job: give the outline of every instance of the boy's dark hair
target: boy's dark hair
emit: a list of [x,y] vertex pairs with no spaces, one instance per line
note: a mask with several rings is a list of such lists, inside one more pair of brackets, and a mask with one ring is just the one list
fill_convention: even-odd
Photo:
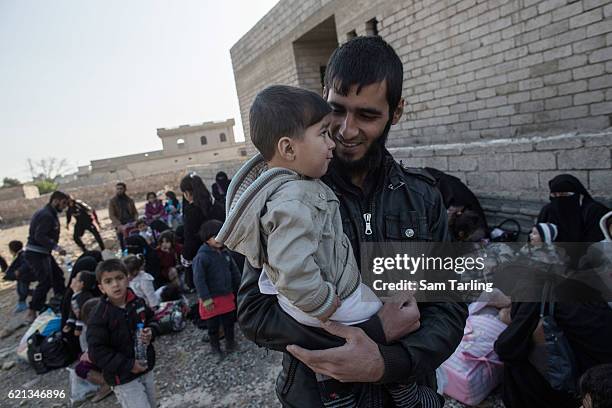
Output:
[[152,197],[157,198],[157,194],[154,192],[148,192],[146,196],[147,201],[150,198],[148,197],[154,196]]
[[98,305],[100,301],[100,298],[96,297],[97,298],[92,298],[86,301],[83,305],[80,310],[80,320],[84,322],[86,324],[88,324],[89,317]]
[[91,271],[83,270],[78,273],[79,279],[84,285],[83,290],[91,292],[95,290],[97,282],[96,275],[95,273]]
[[71,197],[70,196],[60,191],[54,191],[51,195],[49,199],[49,203],[50,203],[54,200],[67,200]]
[[142,268],[144,264],[144,260],[143,255],[140,254],[136,255],[129,255],[123,258],[123,262],[127,270],[128,276],[134,275],[138,273]]
[[250,129],[250,136],[253,143],[265,160],[271,160],[275,153],[278,140],[283,137],[296,138],[301,138],[305,129],[320,121],[331,112],[331,108],[323,98],[314,92],[294,87],[282,85],[274,85],[266,88],[257,94],[250,109],[249,117]]
[[200,228],[199,234],[202,242],[206,242],[209,238],[214,237],[218,234],[223,224],[223,223],[215,219],[204,222]]
[[13,240],[9,242],[8,246],[10,251],[14,253],[16,253],[23,249],[23,242],[18,240]]
[[141,218],[136,221],[135,226],[143,225],[144,223],[146,226],[146,220]]
[[377,36],[366,36],[362,37],[355,37],[336,49],[332,54],[327,64],[324,81],[326,92],[332,89],[337,93],[344,96],[348,95],[351,86],[357,85],[357,94],[365,86],[386,80],[387,90],[387,98],[390,120],[401,98],[403,83],[403,66],[400,59],[392,47],[381,38]]
[[117,182],[116,185],[116,187],[120,186],[124,188],[125,189],[127,189],[127,187],[125,183],[123,182]]
[[109,259],[99,263],[96,268],[95,274],[97,282],[101,283],[102,276],[104,273],[111,272],[119,271],[123,273],[128,277],[128,271],[125,265],[121,260],[117,259]]
[[584,373],[580,379],[579,384],[580,391],[583,398],[587,393],[590,396],[593,408],[597,408],[612,407],[612,364],[603,364],[591,368]]

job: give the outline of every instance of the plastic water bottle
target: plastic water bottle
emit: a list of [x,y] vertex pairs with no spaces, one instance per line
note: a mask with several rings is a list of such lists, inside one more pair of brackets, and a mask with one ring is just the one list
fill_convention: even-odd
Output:
[[70,275],[72,271],[73,267],[73,265],[71,257],[69,254],[66,254],[64,258],[64,265],[67,272]]
[[147,347],[141,340],[140,336],[143,331],[144,327],[144,323],[141,322],[137,324],[135,344],[135,359],[142,367],[147,367]]

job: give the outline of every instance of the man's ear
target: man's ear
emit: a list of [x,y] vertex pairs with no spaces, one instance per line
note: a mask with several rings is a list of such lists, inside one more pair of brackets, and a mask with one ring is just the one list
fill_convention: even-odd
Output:
[[394,125],[398,123],[403,113],[405,100],[402,97],[393,113],[392,124]]
[[292,161],[295,159],[295,152],[293,144],[293,140],[288,137],[281,137],[277,143],[277,152],[283,160]]

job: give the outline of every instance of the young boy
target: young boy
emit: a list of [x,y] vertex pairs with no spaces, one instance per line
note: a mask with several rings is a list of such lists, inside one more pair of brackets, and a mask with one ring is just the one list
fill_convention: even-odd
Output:
[[226,344],[226,352],[235,351],[237,347],[234,338],[234,312],[236,308],[234,294],[237,290],[240,282],[240,273],[228,250],[214,239],[223,224],[216,220],[210,220],[203,223],[200,229],[200,237],[204,243],[200,248],[193,262],[194,281],[200,301],[199,313],[201,319],[207,321],[208,331],[212,353],[216,354],[219,362],[224,356],[220,348],[219,329],[223,325]]
[[608,408],[612,407],[612,364],[602,364],[591,368],[584,373],[579,382],[579,386],[582,397],[582,408]]
[[7,270],[5,275],[4,280],[16,280],[17,284],[16,288],[18,296],[18,302],[14,311],[15,313],[19,313],[28,309],[26,301],[27,297],[30,293],[29,285],[33,281],[31,269],[25,259],[22,241],[14,240],[9,243],[9,250],[13,258],[13,260]]
[[[320,96],[312,92],[288,86],[271,86],[260,92],[256,97],[250,111],[251,139],[261,154],[248,161],[234,177],[227,193],[230,205],[226,221],[215,239],[234,251],[244,254],[253,267],[263,269],[259,282],[261,293],[276,294],[283,310],[302,324],[317,327],[328,318],[351,326],[366,321],[380,309],[381,303],[373,292],[361,282],[360,275],[350,242],[343,231],[338,199],[332,190],[319,180],[327,171],[335,144],[330,137],[329,129],[331,108]],[[443,400],[432,390],[414,385],[402,386],[392,384],[387,387],[397,407],[413,407],[420,403],[424,407],[441,407]],[[322,376],[317,376],[323,406],[356,406],[356,400],[350,384],[343,384]],[[374,333],[367,334],[380,344],[386,342]],[[275,120],[280,115],[283,121]]]
[[[145,326],[153,319],[153,313],[146,306],[143,299],[137,297],[132,290],[128,288],[128,274],[126,266],[119,259],[110,259],[100,263],[96,270],[98,286],[103,295],[99,304],[89,319],[87,329],[88,356],[92,364],[101,369],[104,379],[112,388],[123,408],[156,408],[156,395],[153,371],[155,363],[155,351],[151,343],[153,335],[151,329]],[[139,323],[145,324],[140,340],[146,347],[146,361],[135,360],[136,330]]]

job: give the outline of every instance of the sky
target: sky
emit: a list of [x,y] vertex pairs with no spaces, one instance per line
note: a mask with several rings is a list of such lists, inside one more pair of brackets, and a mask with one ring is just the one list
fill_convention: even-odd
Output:
[[51,157],[67,159],[72,171],[91,160],[161,149],[161,141],[156,134],[156,128],[236,118],[235,135],[244,138],[229,49],[276,4],[279,0],[235,1],[182,0],[174,1],[148,0],[103,0],[93,1],[71,0],[0,0],[0,178],[11,177],[24,181],[30,178],[27,161]]

